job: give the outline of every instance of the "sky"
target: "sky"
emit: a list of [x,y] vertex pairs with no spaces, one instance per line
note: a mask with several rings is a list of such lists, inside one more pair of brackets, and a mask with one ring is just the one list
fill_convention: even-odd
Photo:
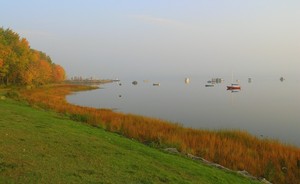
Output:
[[300,0],[253,0],[249,1],[233,0],[105,0],[0,0],[0,25],[4,28],[11,28],[29,41],[32,48],[46,52],[56,64],[62,65],[66,70],[68,77],[77,76],[104,78],[125,78],[129,79],[142,78],[203,75],[220,76],[229,75],[244,76],[267,75],[279,77],[286,76],[299,78],[300,62]]

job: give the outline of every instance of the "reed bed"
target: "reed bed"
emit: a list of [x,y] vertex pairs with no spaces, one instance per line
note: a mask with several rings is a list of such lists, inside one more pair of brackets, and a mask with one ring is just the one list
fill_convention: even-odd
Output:
[[112,132],[115,132],[149,145],[161,147],[175,147],[182,153],[189,153],[219,164],[234,170],[246,170],[252,175],[265,178],[273,183],[285,184],[289,183],[293,184],[300,183],[300,149],[294,146],[283,144],[276,140],[262,139],[255,137],[244,131],[226,130],[214,131],[185,128],[180,125],[158,119],[129,114],[120,113],[107,109],[99,109],[74,105],[67,102],[65,96],[77,91],[93,89],[87,86],[69,85],[64,84],[45,88],[40,88],[20,91],[22,97],[26,99],[31,105],[53,110],[67,115],[74,120],[85,122],[93,126],[100,127]]

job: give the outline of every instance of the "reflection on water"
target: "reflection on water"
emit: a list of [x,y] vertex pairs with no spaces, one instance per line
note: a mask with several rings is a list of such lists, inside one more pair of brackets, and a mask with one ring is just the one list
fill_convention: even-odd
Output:
[[236,93],[240,91],[240,89],[226,89],[232,93]]
[[[138,85],[133,85],[131,81],[122,81],[118,83],[103,84],[102,89],[91,91],[76,93],[67,97],[68,102],[85,106],[90,106],[98,108],[107,108],[116,109],[121,112],[138,114],[153,117],[159,118],[182,124],[187,127],[210,129],[235,129],[246,130],[259,137],[279,139],[284,142],[300,146],[300,138],[298,132],[300,128],[299,118],[300,100],[298,96],[300,89],[299,84],[286,80],[282,83],[278,79],[270,80],[261,80],[257,79],[249,81],[249,79],[240,80],[241,90],[227,90],[227,85],[229,85],[231,80],[226,80],[217,84],[216,82],[213,87],[206,87],[207,82],[207,78],[202,79],[192,78],[192,81],[187,86],[184,78],[180,80],[166,81],[161,80],[160,82],[148,80],[144,81],[136,81]],[[155,86],[152,84],[160,84]]]

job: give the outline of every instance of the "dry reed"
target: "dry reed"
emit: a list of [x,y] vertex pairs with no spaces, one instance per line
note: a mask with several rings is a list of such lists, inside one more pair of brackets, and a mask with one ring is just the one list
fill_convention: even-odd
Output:
[[90,87],[73,85],[60,85],[54,87],[33,89],[31,90],[21,90],[21,94],[30,104],[54,110],[60,113],[67,114],[75,120],[83,121],[94,126],[101,127],[109,131],[121,134],[129,138],[135,139],[143,143],[166,147],[175,147],[183,153],[188,153],[205,158],[210,161],[217,163],[234,170],[245,170],[257,177],[263,177],[272,182],[281,184],[290,183],[300,183],[300,152],[299,148],[292,146],[283,144],[277,141],[257,138],[243,131],[216,131],[200,130],[185,128],[179,125],[153,118],[150,118],[136,115],[119,113],[106,109],[99,109],[74,105],[67,103],[65,96],[75,91],[86,90]]

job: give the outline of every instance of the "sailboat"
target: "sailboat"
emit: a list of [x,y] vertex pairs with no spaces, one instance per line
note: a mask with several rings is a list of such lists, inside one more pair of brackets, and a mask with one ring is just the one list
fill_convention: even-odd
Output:
[[227,90],[240,90],[241,88],[241,86],[239,84],[233,83],[229,86],[227,86]]
[[[231,85],[229,86],[227,86],[227,90],[240,90],[241,88],[241,86],[237,83],[231,83]],[[233,80],[233,73],[232,75],[232,82]]]

